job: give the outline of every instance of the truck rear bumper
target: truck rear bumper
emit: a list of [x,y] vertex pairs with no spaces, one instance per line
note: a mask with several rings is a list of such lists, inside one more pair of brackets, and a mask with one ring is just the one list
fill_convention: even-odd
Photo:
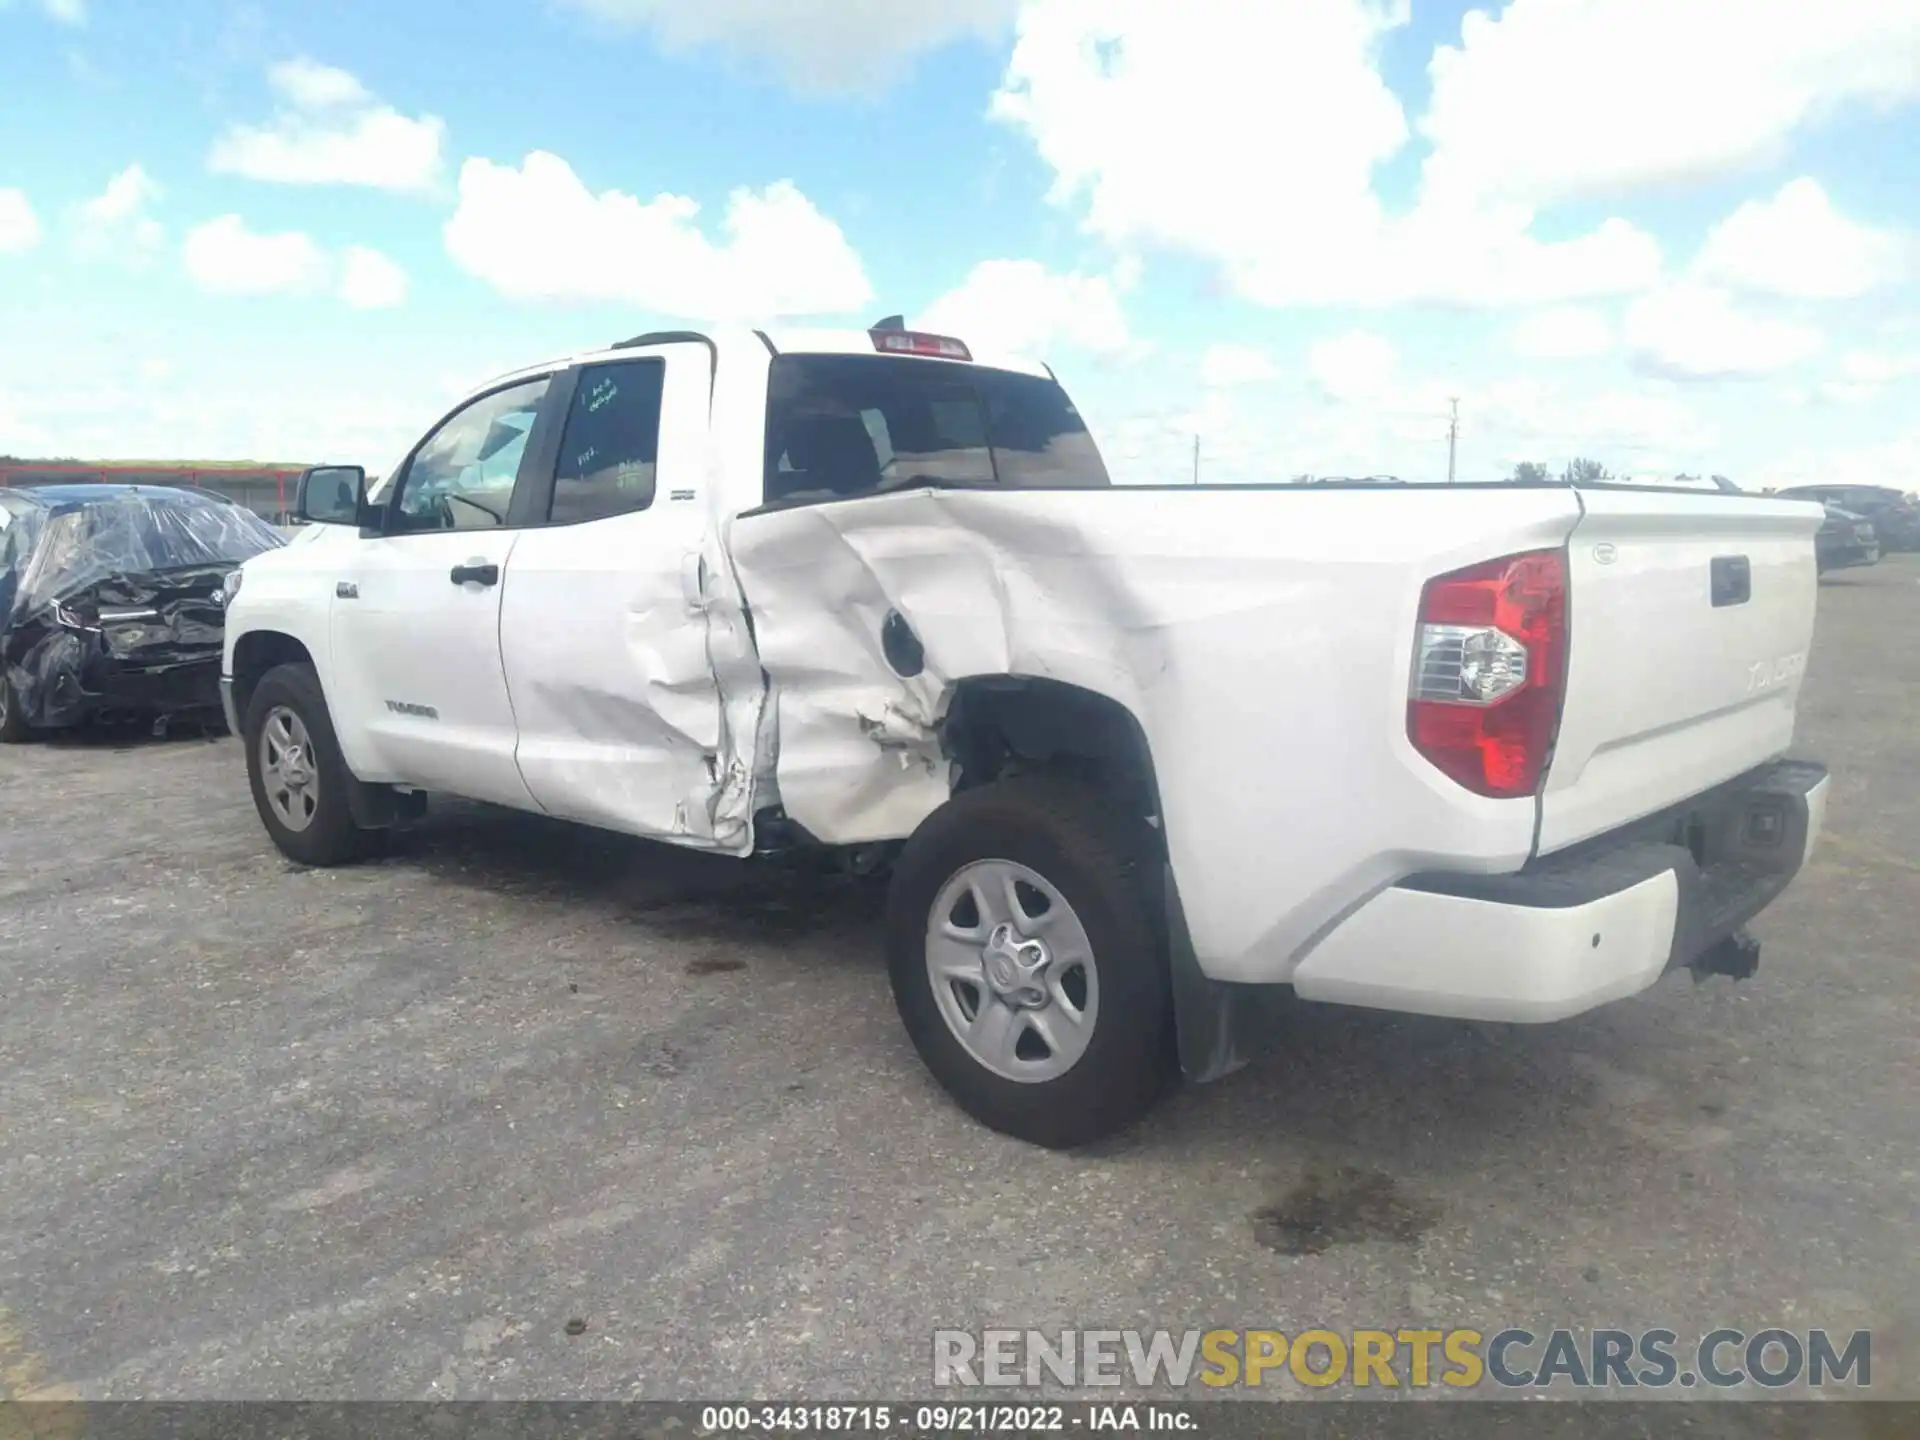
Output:
[[1779,896],[1807,861],[1822,828],[1829,779],[1823,765],[1779,760],[1662,813],[1501,876],[1416,875],[1376,896],[1325,938],[1294,971],[1292,986],[1303,998],[1423,1014],[1516,1022],[1552,1022],[1641,991],[1675,968],[1745,974],[1757,949],[1739,942],[1740,928]]

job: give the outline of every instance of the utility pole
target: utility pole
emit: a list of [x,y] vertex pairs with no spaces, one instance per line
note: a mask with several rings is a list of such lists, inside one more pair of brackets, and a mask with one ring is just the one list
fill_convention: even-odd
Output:
[[1457,441],[1459,431],[1458,398],[1452,398],[1450,402],[1448,485],[1455,484],[1456,472]]
[[1201,438],[1197,433],[1194,438],[1193,455],[1193,483],[1196,487],[1199,483],[1200,469]]

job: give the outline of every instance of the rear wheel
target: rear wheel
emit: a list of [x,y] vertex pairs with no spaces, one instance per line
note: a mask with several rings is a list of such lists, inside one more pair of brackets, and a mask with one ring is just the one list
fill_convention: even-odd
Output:
[[278,850],[301,864],[324,867],[348,863],[369,854],[375,834],[356,825],[349,803],[350,774],[343,760],[315,669],[304,663],[278,666],[260,680],[248,702],[242,729],[251,788],[259,816]]
[[1175,1069],[1168,974],[1152,906],[1151,831],[1083,785],[1047,778],[1021,778],[962,793],[925,822],[907,845],[896,867],[889,900],[888,949],[891,984],[903,1021],[925,1065],[965,1111],[993,1129],[1052,1149],[1103,1139],[1140,1118],[1163,1092]]

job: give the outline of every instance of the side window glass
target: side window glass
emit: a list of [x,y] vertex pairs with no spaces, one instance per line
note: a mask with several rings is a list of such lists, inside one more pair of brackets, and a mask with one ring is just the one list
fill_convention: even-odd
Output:
[[656,358],[594,365],[582,371],[563,432],[549,518],[555,524],[581,523],[649,509],[655,496],[665,361]]
[[545,377],[481,397],[443,422],[418,449],[398,483],[397,512],[401,531],[487,529],[503,525],[531,430],[550,382]]

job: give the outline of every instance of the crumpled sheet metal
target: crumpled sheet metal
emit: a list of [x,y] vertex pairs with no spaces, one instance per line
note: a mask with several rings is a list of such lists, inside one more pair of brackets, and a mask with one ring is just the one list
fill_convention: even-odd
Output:
[[273,528],[238,506],[191,498],[179,500],[141,495],[108,499],[56,512],[46,520],[31,554],[17,575],[12,611],[0,628],[0,660],[24,719],[36,726],[59,726],[80,718],[92,700],[93,667],[102,662],[153,675],[175,667],[218,663],[225,619],[217,595],[224,576],[243,561],[284,542]]
[[[1240,491],[923,492],[743,515],[728,537],[770,684],[778,800],[796,823],[830,844],[904,839],[951,794],[937,730],[958,680],[983,674],[1049,678],[1107,696],[1134,714],[1152,750],[1169,850],[1199,961],[1213,979],[1276,981],[1330,923],[1430,858],[1494,869],[1521,862],[1531,845],[1531,820],[1514,808],[1482,816],[1421,774],[1404,755],[1407,670],[1422,578],[1485,556],[1488,543],[1528,549],[1562,542],[1578,511],[1568,492],[1454,491],[1427,495]],[[880,637],[889,611],[901,614],[925,649],[924,671],[902,678],[887,662]],[[1356,796],[1379,801],[1379,818],[1356,812]]]
[[[1024,674],[1066,680],[1138,705],[1136,677],[1162,669],[1153,633],[1108,564],[1093,559],[1078,520],[1048,516],[1041,496],[926,493],[765,513],[735,520],[729,542],[753,616],[761,662],[773,684],[767,720],[777,734],[775,788],[784,810],[818,839],[842,845],[904,838],[950,796],[954,776],[937,733],[957,680],[974,675]],[[925,649],[924,669],[914,676],[899,675],[886,657],[882,636],[889,613],[900,614]]]
[[15,603],[16,616],[69,597],[113,576],[137,576],[161,570],[206,565],[234,565],[286,542],[276,529],[242,506],[199,498],[142,491],[62,510],[48,519],[22,575]]

